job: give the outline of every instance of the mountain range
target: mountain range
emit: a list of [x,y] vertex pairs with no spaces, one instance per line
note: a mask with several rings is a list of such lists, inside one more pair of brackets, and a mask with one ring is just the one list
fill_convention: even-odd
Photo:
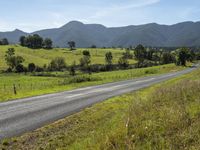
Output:
[[107,27],[100,24],[84,24],[81,22],[76,21],[72,21],[59,28],[47,29],[38,31],[31,33],[27,33],[17,29],[13,31],[9,32],[0,32],[0,38],[8,38],[9,42],[14,44],[18,43],[20,36],[24,35],[25,36],[32,34],[38,34],[45,38],[47,37],[52,39],[55,46],[66,47],[68,41],[75,41],[77,47],[90,47],[91,45],[95,45],[98,47],[104,47],[121,46],[126,47],[131,46],[135,46],[139,44],[142,44],[146,46],[169,47],[190,46],[200,46],[200,22],[184,22],[172,25],[162,25],[154,23],[147,24],[143,25],[133,25],[122,27]]

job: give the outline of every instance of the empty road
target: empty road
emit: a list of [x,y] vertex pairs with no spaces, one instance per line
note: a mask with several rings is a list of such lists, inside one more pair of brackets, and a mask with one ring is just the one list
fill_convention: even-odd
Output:
[[8,102],[0,103],[0,140],[7,137],[11,137],[23,134],[23,133],[34,130],[47,124],[55,121],[70,115],[81,110],[82,109],[90,106],[95,103],[100,102],[109,98],[133,91],[150,86],[154,84],[188,73],[196,69],[198,67],[193,67],[182,71],[166,74],[135,79],[131,80],[124,81],[106,84],[97,86],[93,86],[59,93],[33,97]]

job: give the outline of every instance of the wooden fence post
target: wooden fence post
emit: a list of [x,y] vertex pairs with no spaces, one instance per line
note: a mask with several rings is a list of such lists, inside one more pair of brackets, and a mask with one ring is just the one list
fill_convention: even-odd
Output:
[[14,83],[13,85],[13,89],[15,96],[17,94],[16,87]]

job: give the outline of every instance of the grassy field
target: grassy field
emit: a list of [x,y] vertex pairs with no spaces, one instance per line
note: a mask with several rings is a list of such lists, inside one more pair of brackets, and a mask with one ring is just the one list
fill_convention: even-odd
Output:
[[[184,67],[176,66],[173,64],[169,64],[171,65],[167,65],[138,69],[127,70],[108,72],[96,73],[89,76],[90,75],[77,75],[76,77],[72,77],[68,75],[68,72],[58,73],[54,73],[50,75],[56,75],[54,76],[56,77],[48,77],[49,75],[44,77],[35,76],[20,74],[0,74],[0,102],[14,99],[27,97],[62,91],[93,85],[97,85],[99,84],[117,81],[128,79],[132,79],[138,77],[153,75],[171,72],[176,71],[183,69],[184,69]],[[15,85],[17,93],[15,96],[14,92],[14,85]]]
[[68,149],[77,150],[88,149],[95,150],[106,149],[110,150],[123,149],[174,149],[178,150],[189,149],[197,150],[200,146],[200,98],[200,70],[197,71],[163,83],[132,93],[110,99],[102,103],[97,104],[78,113],[32,132],[16,138],[3,140],[0,148],[5,149],[47,149],[51,150],[58,149]]
[[[56,57],[64,57],[68,65],[72,64],[75,60],[76,64],[79,64],[79,61],[82,56],[82,51],[85,50],[80,48],[74,51],[70,51],[69,49],[65,48],[55,48],[51,50],[39,49],[36,50],[23,47],[16,45],[10,45],[8,46],[0,46],[0,70],[4,70],[7,68],[6,64],[4,60],[5,52],[6,52],[8,48],[15,48],[16,52],[16,55],[21,56],[25,59],[25,61],[24,65],[26,65],[26,66],[30,63],[34,63],[39,66],[42,67],[46,64],[47,66],[51,60]],[[95,49],[87,48],[87,50],[89,50],[91,54],[91,60],[92,64],[105,64],[105,56],[106,52],[112,52],[113,56],[113,63],[117,63],[119,58],[121,57],[123,52],[125,52],[125,50],[115,49]],[[132,59],[133,60],[129,60],[131,64],[135,63],[136,61]]]

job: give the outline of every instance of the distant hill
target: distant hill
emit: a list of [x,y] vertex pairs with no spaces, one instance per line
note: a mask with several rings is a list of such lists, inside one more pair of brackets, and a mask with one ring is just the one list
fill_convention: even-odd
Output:
[[139,44],[142,44],[146,46],[164,46],[168,47],[185,46],[200,46],[200,22],[185,22],[172,25],[161,25],[154,23],[142,25],[134,26],[117,27],[109,28],[99,24],[84,24],[80,22],[76,21],[72,21],[59,28],[49,29],[33,32],[35,33],[26,33],[20,30],[16,30],[11,32],[0,32],[0,38],[7,38],[12,43],[18,43],[20,35],[38,34],[43,37],[48,37],[52,39],[54,43],[54,46],[65,47],[67,46],[67,42],[72,40],[76,42],[77,47],[90,47],[91,45],[95,45],[99,47],[103,47],[104,46],[108,47],[115,46],[131,46],[129,45],[135,46]]

